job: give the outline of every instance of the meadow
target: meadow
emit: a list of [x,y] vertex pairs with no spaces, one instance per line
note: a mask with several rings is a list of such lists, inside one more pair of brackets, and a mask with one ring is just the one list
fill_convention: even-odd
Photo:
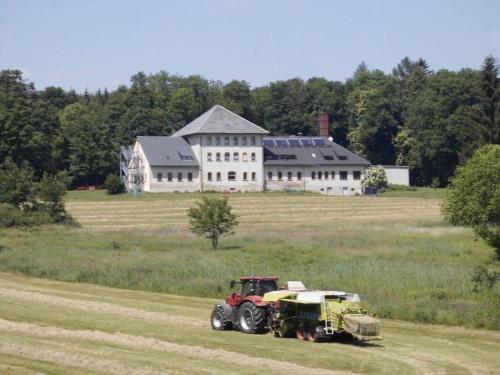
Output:
[[229,292],[229,281],[242,275],[257,274],[271,274],[279,276],[281,280],[302,280],[308,287],[359,292],[366,308],[381,317],[428,323],[495,329],[500,329],[500,288],[478,293],[472,291],[471,275],[475,266],[487,259],[491,252],[485,244],[475,238],[471,230],[449,226],[441,216],[439,193],[431,191],[389,192],[378,197],[361,197],[343,198],[314,195],[294,196],[278,193],[252,194],[230,194],[229,199],[240,222],[235,235],[222,240],[218,250],[212,251],[207,240],[195,237],[188,230],[186,210],[202,197],[216,194],[147,194],[141,197],[127,195],[107,196],[101,191],[68,193],[65,205],[81,226],[74,228],[50,226],[34,230],[5,230],[1,232],[0,270],[44,278],[189,296],[221,298]]
[[0,374],[18,375],[53,374],[149,374],[237,374],[242,375],[259,373],[297,375],[307,374],[326,375],[370,374],[492,374],[499,369],[500,332],[418,324],[394,320],[382,320],[383,339],[374,345],[358,346],[340,342],[316,344],[290,339],[278,339],[269,335],[249,335],[233,331],[221,332],[210,329],[209,315],[215,300],[209,299],[103,287],[95,285],[29,278],[0,272]]

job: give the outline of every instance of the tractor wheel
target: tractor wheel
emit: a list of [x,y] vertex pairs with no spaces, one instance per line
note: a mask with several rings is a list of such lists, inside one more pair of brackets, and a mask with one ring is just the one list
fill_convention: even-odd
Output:
[[267,327],[267,318],[266,311],[262,308],[257,307],[254,303],[248,302],[244,302],[240,307],[238,313],[238,326],[241,332],[248,333],[261,333],[265,331]]
[[213,310],[211,316],[211,325],[214,330],[228,330],[232,328],[232,323],[226,319],[223,309],[216,306]]

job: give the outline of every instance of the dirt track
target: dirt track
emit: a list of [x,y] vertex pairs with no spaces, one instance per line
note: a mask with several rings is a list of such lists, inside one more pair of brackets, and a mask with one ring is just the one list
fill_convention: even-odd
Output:
[[[214,332],[209,328],[208,317],[213,301],[120,290],[26,278],[0,273],[0,373],[23,373],[28,369],[53,373],[71,373],[75,372],[121,374],[255,373],[308,374],[399,373],[413,373],[494,374],[500,365],[500,332],[476,331],[455,327],[427,326],[401,322],[384,321],[382,329],[384,340],[377,346],[362,347],[337,343],[319,345],[289,340],[279,340],[267,335],[246,335],[236,332]],[[188,317],[167,312],[190,302],[199,310],[193,310],[196,316]]]

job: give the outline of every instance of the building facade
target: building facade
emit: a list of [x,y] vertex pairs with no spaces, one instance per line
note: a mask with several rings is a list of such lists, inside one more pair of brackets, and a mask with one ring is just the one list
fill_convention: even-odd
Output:
[[266,130],[220,106],[217,105],[169,137],[157,136],[139,136],[134,146],[122,149],[121,175],[129,191],[167,192],[224,191],[303,190],[315,191],[333,195],[348,195],[361,194],[361,182],[369,162],[337,144],[328,135],[328,119],[324,115],[320,116],[318,127],[319,135],[315,137],[295,136],[270,137]]

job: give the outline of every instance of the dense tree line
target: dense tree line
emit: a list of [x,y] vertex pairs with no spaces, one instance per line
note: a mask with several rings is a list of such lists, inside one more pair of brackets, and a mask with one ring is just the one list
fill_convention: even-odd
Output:
[[265,86],[253,88],[245,81],[234,80],[225,84],[195,75],[186,77],[163,72],[147,75],[141,72],[133,75],[129,86],[120,86],[113,92],[103,91],[78,93],[55,87],[36,90],[33,84],[25,81],[20,70],[4,70],[0,72],[0,164],[10,159],[19,166],[29,165],[33,170],[36,178],[41,179],[44,174],[55,175],[63,170],[71,177],[73,186],[102,183],[108,174],[118,172],[119,145],[131,144],[137,135],[168,135],[218,103],[267,129],[273,134],[315,134],[317,113],[325,111],[329,114],[331,134],[336,141],[365,157],[374,164],[388,164],[409,165],[412,169],[412,182],[418,185],[445,186],[457,165],[466,160],[483,144],[498,144],[500,139],[500,89],[498,64],[490,55],[485,60],[480,71],[465,69],[455,72],[444,70],[433,72],[425,60],[404,58],[390,74],[369,69],[363,62],[346,82],[334,82],[323,78],[299,79],[272,82]]

